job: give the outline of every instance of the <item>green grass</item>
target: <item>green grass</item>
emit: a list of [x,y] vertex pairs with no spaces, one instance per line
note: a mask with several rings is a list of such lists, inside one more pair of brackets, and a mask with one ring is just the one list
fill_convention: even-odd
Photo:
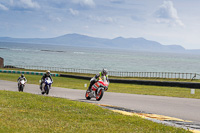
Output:
[[156,123],[134,116],[125,116],[121,114],[112,112],[112,111],[96,106],[96,105],[59,98],[49,97],[25,93],[4,91],[0,91],[0,132],[5,133],[24,132],[22,133],[28,132],[26,133],[57,132],[59,133],[68,132],[74,133],[79,132],[88,133],[92,132],[99,133],[105,132],[110,133],[119,132],[128,133],[132,132],[137,133],[181,133],[190,132],[185,130]]
[[[189,88],[171,87],[156,86],[144,85],[127,84],[115,83],[110,83],[109,87],[108,92],[127,93],[133,94],[152,95],[165,96],[174,97],[191,98],[195,98],[200,99],[200,89],[196,89],[195,92],[195,94],[190,94],[191,90]],[[86,88],[84,87],[84,83],[85,84],[89,85],[89,81],[87,80],[71,78],[59,77],[53,77],[54,82],[53,85],[55,87],[59,87],[77,89],[86,90]],[[15,81],[16,83],[17,78],[21,75],[19,74],[14,74],[4,73],[0,73],[0,80],[4,80]],[[38,84],[39,86],[39,80],[40,80],[42,76],[34,75],[25,75],[27,79],[29,84]]]

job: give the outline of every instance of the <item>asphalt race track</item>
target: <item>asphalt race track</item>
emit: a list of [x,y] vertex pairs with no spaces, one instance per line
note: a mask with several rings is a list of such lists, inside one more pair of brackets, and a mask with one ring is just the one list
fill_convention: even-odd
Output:
[[[155,114],[168,116],[190,121],[196,122],[200,123],[200,99],[178,98],[169,97],[161,96],[139,95],[133,94],[113,93],[109,92],[105,92],[103,98],[99,101],[94,100],[96,99],[86,100],[85,97],[85,90],[80,90],[63,88],[53,87],[50,91],[49,96],[53,96],[58,97],[87,102],[94,103],[109,105],[121,107],[129,109],[134,110],[142,111]],[[0,80],[0,90],[18,91],[17,84],[17,82],[15,82]],[[25,92],[42,95],[39,88],[39,85],[27,84],[24,90],[24,92]]]

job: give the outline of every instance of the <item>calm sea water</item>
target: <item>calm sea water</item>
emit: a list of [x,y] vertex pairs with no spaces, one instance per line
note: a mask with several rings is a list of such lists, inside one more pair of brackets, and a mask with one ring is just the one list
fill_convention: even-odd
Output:
[[8,43],[0,43],[0,57],[4,57],[4,65],[13,65],[36,66],[47,66],[56,67],[69,68],[88,69],[101,70],[102,68],[106,68],[111,71],[117,71],[140,72],[172,72],[195,73],[200,73],[200,55],[196,54],[196,55],[191,54],[177,53],[161,53],[143,52],[123,50],[112,49],[100,48],[89,48],[66,46],[44,45],[32,44]]

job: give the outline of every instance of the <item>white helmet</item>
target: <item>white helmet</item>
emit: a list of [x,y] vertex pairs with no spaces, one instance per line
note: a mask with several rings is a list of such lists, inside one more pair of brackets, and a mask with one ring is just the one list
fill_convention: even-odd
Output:
[[46,73],[49,77],[50,74],[50,71],[48,70],[47,69]]
[[108,71],[108,70],[103,68],[102,73],[103,75],[107,75]]

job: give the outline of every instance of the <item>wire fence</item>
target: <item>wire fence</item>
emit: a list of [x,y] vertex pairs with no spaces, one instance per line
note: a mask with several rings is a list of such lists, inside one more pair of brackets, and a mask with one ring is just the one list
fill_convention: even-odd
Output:
[[[126,77],[150,78],[159,78],[176,79],[200,79],[200,75],[196,73],[183,73],[165,72],[123,72],[113,71],[109,71],[109,76]],[[65,68],[55,67],[37,66],[30,66],[14,65],[16,66],[7,65],[6,68],[22,68],[26,69],[43,70],[48,70],[60,72],[69,72],[74,73],[91,74],[97,74],[100,70],[83,69],[71,68]]]

